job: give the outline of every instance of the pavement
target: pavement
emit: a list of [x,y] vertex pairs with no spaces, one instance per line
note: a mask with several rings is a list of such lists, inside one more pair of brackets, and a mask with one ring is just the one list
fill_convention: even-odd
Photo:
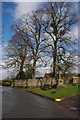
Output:
[[66,107],[64,108],[66,109],[71,112],[72,112],[77,115],[78,114],[79,119],[80,117],[80,94],[72,96],[71,96],[65,99],[63,99],[60,103],[59,101],[59,105]]
[[78,118],[78,114],[74,114],[73,112],[68,111],[68,109],[66,109],[57,103],[55,101],[44,98],[33,94],[28,92],[23,89],[17,88],[5,87],[4,89],[3,87],[2,98],[2,118]]

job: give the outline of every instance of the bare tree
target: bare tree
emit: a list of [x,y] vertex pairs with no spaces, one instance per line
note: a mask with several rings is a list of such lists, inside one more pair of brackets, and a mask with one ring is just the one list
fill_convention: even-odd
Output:
[[26,14],[22,17],[22,19],[18,21],[14,26],[13,24],[13,28],[15,32],[15,34],[12,39],[9,43],[8,48],[9,46],[8,51],[7,58],[10,58],[7,60],[11,62],[10,63],[8,61],[8,67],[12,67],[10,66],[16,67],[17,65],[19,71],[19,75],[18,73],[17,78],[19,77],[20,73],[23,70],[25,63],[27,66],[26,57],[30,59],[29,60],[30,64],[32,64],[33,76],[32,74],[33,79],[35,77],[36,67],[42,64],[43,62],[45,65],[45,61],[43,58],[47,55],[44,53],[48,53],[49,57],[53,58],[53,74],[54,76],[57,72],[57,68],[61,62],[61,61],[65,63],[68,61],[64,56],[68,53],[73,50],[73,44],[74,44],[71,39],[70,28],[71,26],[77,22],[77,16],[75,12],[72,9],[73,4],[71,3],[57,2],[53,2],[55,3],[47,3],[46,7],[44,8],[39,9],[31,13],[30,15]]
[[64,55],[68,53],[66,52],[70,52],[72,49],[74,52],[73,46],[74,42],[71,39],[72,35],[71,37],[70,30],[71,26],[77,22],[77,14],[72,10],[73,4],[74,3],[58,2],[54,2],[52,3],[48,3],[46,6],[44,12],[46,9],[45,15],[47,19],[45,21],[45,25],[44,23],[46,33],[51,37],[49,38],[53,41],[51,43],[47,41],[47,43],[51,50],[50,53],[52,55],[53,59],[53,74],[54,76],[57,72],[57,55],[58,57],[58,61],[59,63],[62,59],[63,63],[66,59],[64,59]]
[[28,47],[24,41],[22,40],[20,32],[17,31],[12,37],[12,39],[10,40],[6,49],[5,65],[4,68],[6,69],[10,69],[8,68],[13,69],[11,70],[15,72],[15,75],[17,71],[17,73],[16,79],[18,79],[20,78],[21,71],[22,72],[25,65],[28,64],[28,58],[26,61],[26,59],[28,55]]
[[44,56],[43,53],[45,50],[44,50],[46,47],[45,42],[47,39],[47,35],[46,37],[45,33],[44,29],[45,31],[43,24],[43,16],[44,14],[40,11],[42,10],[38,10],[34,12],[33,12],[29,15],[24,15],[23,20],[22,18],[21,23],[23,27],[20,27],[20,25],[17,26],[17,29],[21,31],[23,38],[23,39],[29,47],[30,51],[31,51],[30,56],[32,62],[33,72],[32,78],[33,78],[35,77],[36,67],[42,64],[43,62],[45,65],[45,61],[41,58]]

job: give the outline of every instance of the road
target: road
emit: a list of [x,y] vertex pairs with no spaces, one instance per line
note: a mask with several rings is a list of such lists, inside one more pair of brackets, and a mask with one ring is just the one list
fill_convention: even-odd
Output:
[[51,100],[35,95],[24,90],[25,89],[15,88],[5,87],[2,94],[2,114],[3,118],[72,118],[76,117],[74,118],[78,117],[76,116],[72,113],[71,113],[67,110],[66,110],[55,102],[56,101]]

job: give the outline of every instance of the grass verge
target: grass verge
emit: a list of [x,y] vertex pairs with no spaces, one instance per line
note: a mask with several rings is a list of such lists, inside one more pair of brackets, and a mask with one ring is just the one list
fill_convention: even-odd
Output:
[[55,99],[60,99],[72,96],[77,94],[80,93],[80,87],[77,86],[79,85],[70,85],[66,87],[59,87],[55,89],[51,88],[53,89],[42,90],[39,88],[28,88],[27,90],[29,91],[37,94],[40,95],[50,98]]

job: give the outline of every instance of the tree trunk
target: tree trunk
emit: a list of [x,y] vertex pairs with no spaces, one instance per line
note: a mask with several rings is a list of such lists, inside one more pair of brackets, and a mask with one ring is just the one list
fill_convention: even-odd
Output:
[[57,44],[55,42],[54,46],[54,50],[53,63],[53,76],[55,76],[56,72],[56,60],[57,56],[56,58],[57,54]]
[[36,67],[36,60],[34,58],[33,63],[33,68],[32,79],[36,78],[35,77]]
[[25,59],[25,56],[23,56],[21,63],[20,69],[18,74],[17,75],[16,79],[19,79],[20,77],[21,72],[23,71],[23,67]]

